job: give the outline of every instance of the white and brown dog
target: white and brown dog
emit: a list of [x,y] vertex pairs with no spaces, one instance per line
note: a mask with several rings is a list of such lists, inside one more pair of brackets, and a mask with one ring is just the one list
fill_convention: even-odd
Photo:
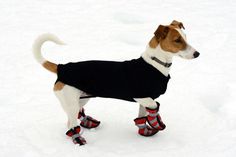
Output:
[[[33,46],[33,52],[36,59],[43,67],[52,72],[57,74],[58,78],[54,86],[54,91],[68,117],[68,127],[69,129],[66,134],[72,138],[74,143],[82,145],[86,143],[85,139],[81,135],[81,130],[80,126],[87,128],[94,128],[98,126],[100,122],[91,117],[86,115],[84,112],[83,106],[88,102],[89,98],[95,96],[121,99],[130,101],[134,101],[140,104],[139,116],[134,120],[139,129],[138,133],[143,136],[151,136],[164,129],[165,125],[162,121],[159,113],[158,113],[160,105],[154,99],[165,93],[166,88],[169,78],[169,73],[172,62],[172,58],[175,56],[179,56],[186,59],[190,59],[197,58],[200,54],[191,46],[187,43],[186,36],[182,30],[184,27],[182,23],[174,20],[171,24],[166,26],[160,25],[155,32],[153,37],[150,41],[145,51],[139,59],[129,61],[121,62],[95,61],[90,61],[74,63],[70,63],[63,65],[59,64],[59,65],[46,60],[41,54],[41,46],[46,41],[52,41],[58,44],[64,44],[58,38],[50,34],[45,34],[39,37],[35,42]],[[79,126],[77,121],[78,119],[81,121]]]

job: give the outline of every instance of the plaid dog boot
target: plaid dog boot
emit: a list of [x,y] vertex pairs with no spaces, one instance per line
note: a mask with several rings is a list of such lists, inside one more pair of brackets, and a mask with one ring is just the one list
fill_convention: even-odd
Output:
[[78,119],[82,120],[81,121],[80,125],[85,128],[89,129],[98,127],[100,123],[100,121],[98,121],[95,119],[89,116],[85,115],[83,107],[81,111],[80,111],[78,115]]
[[143,136],[147,136],[146,137],[155,135],[158,131],[159,130],[155,129],[152,128],[147,125],[146,126],[147,117],[142,117],[140,118],[136,118],[134,121],[136,126],[139,128],[138,133]]
[[84,138],[82,137],[80,131],[81,133],[81,129],[80,126],[76,126],[78,127],[75,127],[71,129],[66,132],[66,135],[72,138],[74,144],[77,144],[82,145],[86,144],[86,142]]
[[148,122],[151,127],[158,130],[164,130],[166,126],[165,125],[162,120],[160,114],[158,113],[160,105],[158,102],[156,102],[157,106],[155,109],[147,108],[146,109],[147,113],[148,111],[147,120]]

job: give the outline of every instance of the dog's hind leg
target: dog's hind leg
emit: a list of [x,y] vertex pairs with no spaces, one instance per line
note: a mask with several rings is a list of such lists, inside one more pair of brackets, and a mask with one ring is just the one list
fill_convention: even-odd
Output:
[[91,98],[80,98],[79,101],[80,107],[81,109],[87,104],[90,99]]
[[57,97],[59,100],[62,106],[62,107],[66,113],[68,118],[68,122],[67,125],[69,129],[66,134],[67,135],[70,137],[72,137],[74,143],[82,145],[86,143],[86,141],[81,136],[81,131],[80,127],[77,122],[78,113],[80,109],[79,100],[80,94],[81,96],[81,91],[71,86],[63,84],[62,82],[57,82],[54,87],[54,92]]
[[[79,103],[80,91],[77,89],[73,87],[68,85],[64,85],[64,87],[60,90],[55,90],[55,87],[54,90],[55,94],[59,100],[62,106],[62,107],[66,113],[68,117],[68,128],[70,129],[76,126],[77,126],[77,113],[78,113],[80,108]],[[55,86],[59,84],[59,82],[55,85]]]
[[85,109],[83,107],[89,100],[89,98],[81,98],[79,102],[81,106],[79,107],[81,107],[79,112],[78,117],[81,121],[80,125],[85,128],[90,129],[98,127],[100,125],[100,121],[97,120],[93,118],[92,117],[85,114]]

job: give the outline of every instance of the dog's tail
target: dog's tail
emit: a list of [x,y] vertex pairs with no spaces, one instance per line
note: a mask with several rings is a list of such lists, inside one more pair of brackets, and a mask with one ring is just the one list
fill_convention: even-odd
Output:
[[51,62],[46,60],[42,55],[41,50],[41,48],[44,42],[49,41],[51,41],[55,43],[60,45],[64,45],[64,43],[58,38],[54,35],[52,34],[44,34],[40,36],[35,40],[35,41],[33,45],[33,53],[36,60],[38,62],[45,68],[50,71],[54,73],[57,73],[57,64]]

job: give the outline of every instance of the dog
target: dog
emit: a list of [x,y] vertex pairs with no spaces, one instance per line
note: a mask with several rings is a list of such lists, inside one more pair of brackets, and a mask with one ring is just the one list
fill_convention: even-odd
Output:
[[[106,61],[86,61],[74,63],[62,64],[56,64],[49,61],[44,58],[41,53],[41,47],[45,41],[51,41],[63,46],[63,42],[55,36],[51,34],[45,34],[39,37],[36,40],[33,46],[33,53],[35,58],[43,67],[57,75],[57,79],[54,85],[54,92],[61,104],[68,117],[68,121],[67,125],[69,130],[65,134],[71,138],[75,144],[83,145],[86,144],[86,140],[81,136],[81,126],[89,129],[98,127],[101,122],[85,114],[84,106],[91,97],[100,97],[121,99],[133,102],[137,102],[140,106],[138,118],[134,120],[135,124],[138,128],[138,134],[145,136],[153,136],[159,131],[164,130],[166,126],[163,122],[159,113],[160,104],[154,100],[165,93],[170,76],[169,73],[172,63],[173,56],[178,56],[187,59],[193,59],[198,57],[200,53],[187,43],[186,35],[183,31],[184,27],[183,23],[175,20],[169,25],[159,25],[152,38],[149,42],[144,53],[142,54],[140,58],[122,62]],[[80,120],[80,124],[78,124],[78,119]]]

